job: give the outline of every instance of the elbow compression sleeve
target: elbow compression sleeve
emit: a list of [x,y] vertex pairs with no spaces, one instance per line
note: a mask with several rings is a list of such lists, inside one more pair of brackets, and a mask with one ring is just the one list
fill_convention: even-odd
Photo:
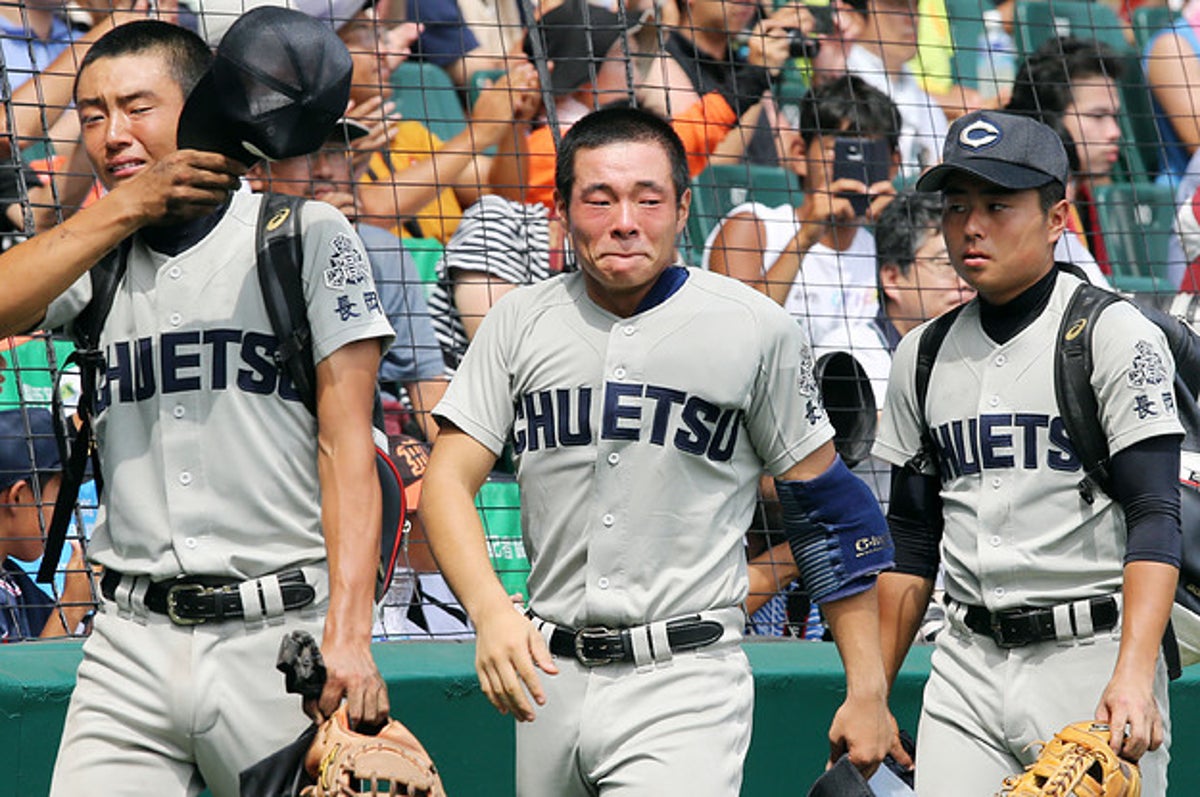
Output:
[[839,457],[824,473],[812,480],[775,481],[782,509],[785,534],[811,600],[822,603],[852,596],[871,588],[879,572],[893,566],[893,545],[878,502],[865,483],[852,473]]
[[1179,437],[1159,436],[1140,441],[1113,455],[1110,464],[1114,498],[1124,509],[1127,532],[1126,564],[1132,561],[1151,561],[1180,566],[1182,551],[1182,538],[1180,534],[1181,495],[1178,478],[1180,470]]

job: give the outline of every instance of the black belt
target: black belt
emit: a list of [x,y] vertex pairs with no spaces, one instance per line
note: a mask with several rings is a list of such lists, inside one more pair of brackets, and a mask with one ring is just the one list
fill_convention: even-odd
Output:
[[[1060,635],[1055,623],[1055,611],[1053,607],[1018,609],[992,613],[982,606],[966,605],[964,624],[977,634],[991,637],[1000,648],[1014,648],[1036,643],[1058,639]],[[1096,632],[1104,632],[1116,627],[1119,617],[1119,607],[1114,596],[1103,596],[1090,599],[1087,603],[1090,612],[1092,629]],[[1076,615],[1077,604],[1070,604],[1068,613],[1071,625],[1070,636],[1079,636]]]
[[[142,600],[147,609],[156,613],[165,614],[177,625],[190,625],[244,618],[244,609],[239,588],[242,582],[230,579],[195,577],[150,583]],[[315,600],[315,588],[306,582],[303,572],[297,569],[283,572],[273,575],[278,581],[285,611],[302,608]],[[107,569],[101,580],[101,591],[105,598],[112,600],[124,574]]]
[[[595,626],[574,630],[556,626],[550,637],[549,647],[552,654],[559,657],[573,657],[586,666],[596,666],[619,662],[631,662],[635,660],[631,633],[646,633],[653,654],[653,644],[646,625],[635,629]],[[666,625],[666,637],[672,652],[680,652],[702,648],[719,640],[724,635],[724,627],[721,623],[710,620],[701,620],[699,614],[689,617],[668,621]]]

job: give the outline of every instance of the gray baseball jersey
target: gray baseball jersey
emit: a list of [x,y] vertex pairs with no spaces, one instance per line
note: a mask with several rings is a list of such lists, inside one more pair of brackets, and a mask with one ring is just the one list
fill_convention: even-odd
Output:
[[[1121,591],[1126,534],[1123,510],[1101,492],[1089,506],[1078,493],[1082,465],[1070,447],[1057,406],[1054,384],[1054,340],[1078,278],[1060,273],[1045,310],[1006,344],[992,343],[981,327],[978,299],[966,305],[944,341],[931,374],[926,407],[916,407],[913,387],[917,348],[923,327],[904,338],[897,349],[874,452],[895,466],[907,463],[920,447],[924,416],[936,443],[945,524],[941,545],[948,604],[946,629],[937,637],[933,668],[924,695],[917,752],[917,791],[925,797],[953,797],[994,792],[1004,777],[1022,769],[1036,757],[1036,742],[1094,711],[1111,676],[1120,645],[1120,627],[1092,634],[1089,614],[1067,604]],[[1093,331],[1094,375],[1102,425],[1113,453],[1150,437],[1182,433],[1173,402],[1173,362],[1161,331],[1132,306],[1119,302],[1104,311]],[[995,610],[1055,605],[1055,616],[1080,618],[1076,639],[1072,619],[1060,639],[1001,649],[990,637],[972,632],[965,623],[963,603]],[[1167,745],[1141,759],[1145,794],[1165,794],[1167,751]],[[1169,735],[1166,673],[1161,661],[1154,690]]]
[[[163,581],[180,575],[256,579],[242,583],[246,618],[184,627],[146,609],[139,597],[147,580],[124,579],[95,619],[68,712],[51,792],[55,796],[81,793],[97,783],[127,784],[126,793],[192,794],[206,784],[215,797],[237,797],[239,772],[292,740],[308,722],[296,696],[286,694],[274,663],[281,636],[300,628],[320,638],[328,591],[320,513],[315,420],[271,359],[275,343],[256,272],[254,239],[260,196],[237,192],[217,225],[199,242],[173,257],[155,252],[138,235],[101,339],[108,367],[99,391],[97,432],[106,484],[89,554],[111,571]],[[343,216],[330,206],[311,201],[303,210],[304,261],[302,273],[317,362],[351,342],[368,339],[388,343],[393,334],[380,306],[363,246]],[[284,613],[274,573],[299,566],[317,593],[314,604]],[[90,299],[90,280],[86,275],[50,306],[47,325],[68,323]],[[268,616],[254,616],[256,588]]]
[[529,582],[531,609],[540,616],[574,628],[595,623],[625,626],[741,604],[748,588],[742,539],[751,519],[762,469],[779,475],[833,436],[813,380],[811,351],[802,331],[778,305],[731,279],[694,269],[677,293],[652,309],[623,320],[601,310],[587,298],[583,276],[573,273],[512,292],[490,311],[437,412],[498,455],[511,438],[522,492],[522,525],[531,565]]
[[[98,402],[97,433],[106,488],[89,554],[95,562],[119,571],[166,579],[185,573],[248,578],[324,559],[316,463],[316,423],[271,357],[275,342],[255,270],[255,229],[260,197],[239,191],[219,223],[201,242],[172,258],[156,252],[135,238],[126,276],[116,296],[101,339],[108,363]],[[393,333],[380,305],[362,244],[342,215],[325,203],[309,202],[304,208],[304,287],[313,334],[314,359],[318,362],[345,344],[367,338],[391,339]],[[45,325],[55,327],[69,323],[90,298],[90,280],[86,275],[50,305]]]

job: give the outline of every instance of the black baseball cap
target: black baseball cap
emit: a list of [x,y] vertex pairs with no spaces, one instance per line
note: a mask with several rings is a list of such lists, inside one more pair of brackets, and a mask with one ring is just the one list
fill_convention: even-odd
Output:
[[179,147],[219,152],[250,165],[262,159],[279,160],[311,153],[320,148],[345,112],[349,97],[353,67],[349,52],[328,23],[292,9],[264,5],[245,13],[228,29],[218,46],[213,64],[189,94],[179,121],[177,141]]
[[993,111],[976,111],[959,118],[949,129],[943,151],[943,163],[934,167],[921,176],[916,185],[917,190],[927,192],[941,191],[950,176],[958,171],[969,174],[1006,189],[1019,190],[1038,188],[1056,180],[1066,187],[1069,168],[1068,158],[1060,137],[1048,126],[1030,117]]
[[570,93],[580,86],[593,80],[596,72],[603,64],[605,57],[614,44],[627,30],[638,23],[637,15],[627,17],[624,25],[619,16],[605,7],[588,3],[584,0],[567,0],[546,14],[530,26],[524,48],[525,53],[532,58],[536,55],[531,38],[540,35],[546,59],[554,63],[551,78],[552,90],[556,93]]

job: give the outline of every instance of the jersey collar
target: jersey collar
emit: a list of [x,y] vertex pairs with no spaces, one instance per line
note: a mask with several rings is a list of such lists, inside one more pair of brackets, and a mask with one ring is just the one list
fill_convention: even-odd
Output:
[[634,313],[636,315],[654,308],[664,302],[678,291],[688,279],[688,269],[676,264],[664,270],[646,295],[639,304]]

